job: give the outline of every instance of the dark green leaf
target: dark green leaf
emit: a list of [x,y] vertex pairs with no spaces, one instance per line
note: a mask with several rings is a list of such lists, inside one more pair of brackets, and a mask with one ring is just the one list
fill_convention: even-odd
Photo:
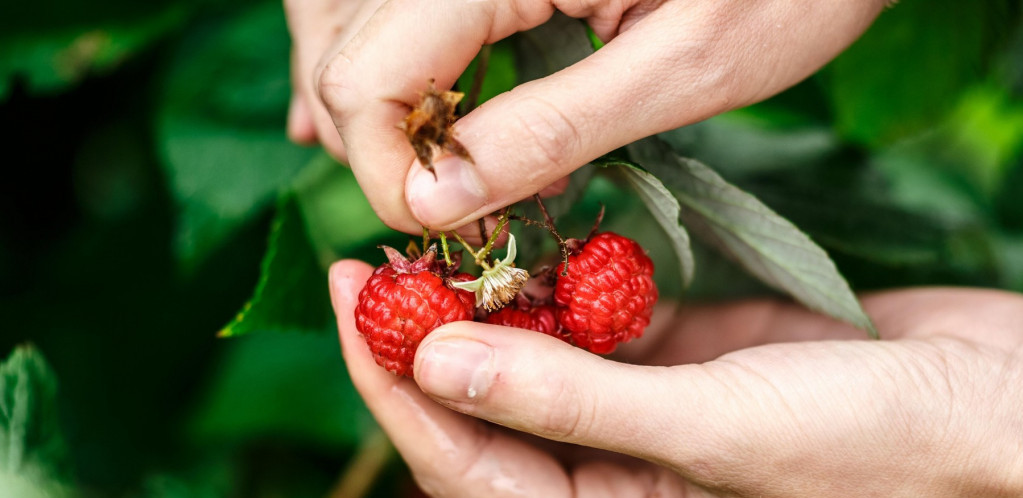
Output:
[[238,314],[234,320],[220,331],[219,335],[224,337],[240,335],[258,331],[313,331],[318,332],[328,329],[332,319],[328,297],[326,274],[318,261],[310,242],[298,203],[291,194],[281,198],[271,229],[269,244],[263,260],[260,279],[253,296]]
[[673,250],[677,257],[683,288],[688,287],[691,282],[695,266],[688,233],[680,222],[680,207],[679,202],[671,192],[654,176],[633,164],[622,161],[609,160],[595,162],[598,166],[609,167],[616,167],[615,174],[621,182],[627,184],[643,201],[647,208],[664,231],[671,243]]
[[324,153],[312,160],[309,165],[295,182],[295,190],[299,206],[308,227],[308,233],[318,261],[323,268],[341,257],[358,257],[352,253],[363,247],[375,247],[396,233],[379,220],[350,169],[341,165]]
[[654,136],[628,146],[627,150],[633,159],[660,179],[677,198],[681,208],[681,220],[690,231],[728,255],[765,283],[788,293],[808,307],[845,321],[876,335],[875,329],[846,282],[826,253],[795,226],[766,207],[754,197],[729,184],[706,166],[694,160],[680,157],[666,144]]
[[980,2],[961,2],[953,0],[904,0],[882,13],[864,36],[835,60],[826,70],[837,127],[844,136],[863,143],[875,144],[888,142],[931,126],[954,106],[962,89],[980,79],[990,56],[1016,20],[1014,2],[1003,0]]
[[996,250],[999,258],[1001,281],[999,284],[1004,288],[1019,292],[1023,292],[1023,236],[1016,235],[1001,237],[997,242]]
[[262,212],[315,154],[315,150],[292,145],[285,137],[284,125],[289,95],[289,42],[280,4],[263,3],[228,21],[194,30],[193,35],[184,41],[170,69],[158,115],[158,140],[174,197],[180,207],[175,249],[187,268],[192,268],[218,247],[241,226]]
[[531,30],[517,34],[517,64],[519,81],[523,82],[545,77],[569,66],[593,53],[593,49],[588,38],[586,25],[581,21],[557,12],[548,22]]
[[[47,362],[35,348],[30,346],[19,346],[0,366],[0,496],[39,496],[67,496],[70,492],[63,483],[70,481],[70,464],[68,451],[60,429],[57,408],[57,379]],[[24,494],[7,494],[11,489]]]
[[[235,465],[226,455],[217,454],[212,456],[191,457],[186,468],[150,474],[145,478],[141,490],[130,498],[220,498],[239,494],[237,488],[239,482],[243,482]],[[251,490],[251,486],[246,482],[245,487]]]

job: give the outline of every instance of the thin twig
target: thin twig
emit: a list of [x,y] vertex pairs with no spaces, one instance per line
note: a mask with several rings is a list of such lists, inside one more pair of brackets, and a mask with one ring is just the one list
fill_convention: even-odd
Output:
[[480,235],[480,240],[483,241],[488,239],[488,235],[484,216],[477,220],[477,224]]
[[[480,234],[480,238],[481,242],[488,240],[489,236],[487,232],[485,217],[482,217],[477,220],[477,224]],[[492,263],[492,259],[488,255],[487,260],[488,263]]]
[[476,71],[474,73],[472,83],[465,100],[463,115],[467,114],[480,105],[478,101],[482,90],[482,86],[487,72],[489,60],[492,48],[492,45],[484,45],[478,54]]
[[537,204],[544,219],[544,227],[555,237],[564,263],[561,275],[567,275],[569,263],[569,252],[567,244],[565,240],[557,230],[553,219],[550,215],[539,194],[538,193],[533,196]]
[[381,430],[377,429],[363,440],[357,451],[327,496],[329,498],[361,498],[367,496],[379,476],[394,455],[394,449],[388,438]]

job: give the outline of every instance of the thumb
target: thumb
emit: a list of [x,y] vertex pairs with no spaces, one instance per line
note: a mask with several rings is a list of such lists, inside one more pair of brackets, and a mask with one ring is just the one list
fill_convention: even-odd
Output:
[[437,329],[424,339],[415,357],[415,378],[424,392],[449,408],[511,428],[550,439],[614,451],[681,468],[707,453],[707,448],[720,447],[711,440],[722,428],[710,427],[717,422],[705,420],[705,409],[711,396],[720,397],[699,372],[700,366],[651,367],[623,364],[602,358],[543,334],[505,327],[469,322],[455,322]]

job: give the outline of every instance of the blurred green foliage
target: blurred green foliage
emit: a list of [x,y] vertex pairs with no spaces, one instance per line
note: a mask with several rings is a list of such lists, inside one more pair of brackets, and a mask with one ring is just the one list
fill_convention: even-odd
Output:
[[[0,367],[0,496],[136,496],[140,497],[325,496],[377,430],[345,374],[327,300],[325,267],[340,256],[379,262],[378,243],[403,246],[406,238],[379,224],[350,172],[317,150],[288,144],[283,132],[289,92],[289,42],[280,3],[224,0],[6,2],[0,9],[0,118],[8,177],[0,186],[0,312],[6,319],[0,335],[0,351],[14,353]],[[680,152],[708,164],[729,181],[755,194],[824,247],[856,291],[908,285],[978,285],[1023,291],[1023,36],[1018,3],[904,0],[884,13],[867,35],[821,72],[774,99],[663,135]],[[672,246],[635,196],[599,174],[586,190],[570,189],[575,206],[556,206],[565,235],[584,236],[601,204],[612,206],[604,227],[627,232],[652,249],[663,295],[683,295]],[[687,299],[720,299],[769,291],[708,248],[696,245],[696,274]],[[537,38],[527,36],[494,46],[480,97],[485,99],[550,68],[551,60],[522,59]],[[376,496],[396,496],[412,487],[400,462],[393,459],[372,491]],[[478,60],[459,82],[468,87]]]

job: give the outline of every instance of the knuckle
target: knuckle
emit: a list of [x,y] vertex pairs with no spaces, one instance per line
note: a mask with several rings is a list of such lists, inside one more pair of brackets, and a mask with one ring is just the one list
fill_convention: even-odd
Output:
[[524,145],[523,149],[530,151],[537,155],[536,160],[546,162],[552,165],[563,166],[574,158],[580,146],[580,137],[577,127],[555,105],[537,97],[531,97],[515,107],[516,111],[513,117],[514,122],[522,135],[520,143]]
[[550,402],[546,404],[547,408],[540,421],[539,429],[544,437],[562,441],[578,441],[586,438],[594,424],[596,411],[593,398],[584,394],[577,388],[576,384],[561,376],[549,382],[549,398]]
[[333,115],[344,114],[352,101],[351,97],[354,93],[349,87],[352,81],[348,73],[347,66],[344,59],[340,55],[322,65],[314,79],[316,83],[316,90],[320,99],[331,113]]

